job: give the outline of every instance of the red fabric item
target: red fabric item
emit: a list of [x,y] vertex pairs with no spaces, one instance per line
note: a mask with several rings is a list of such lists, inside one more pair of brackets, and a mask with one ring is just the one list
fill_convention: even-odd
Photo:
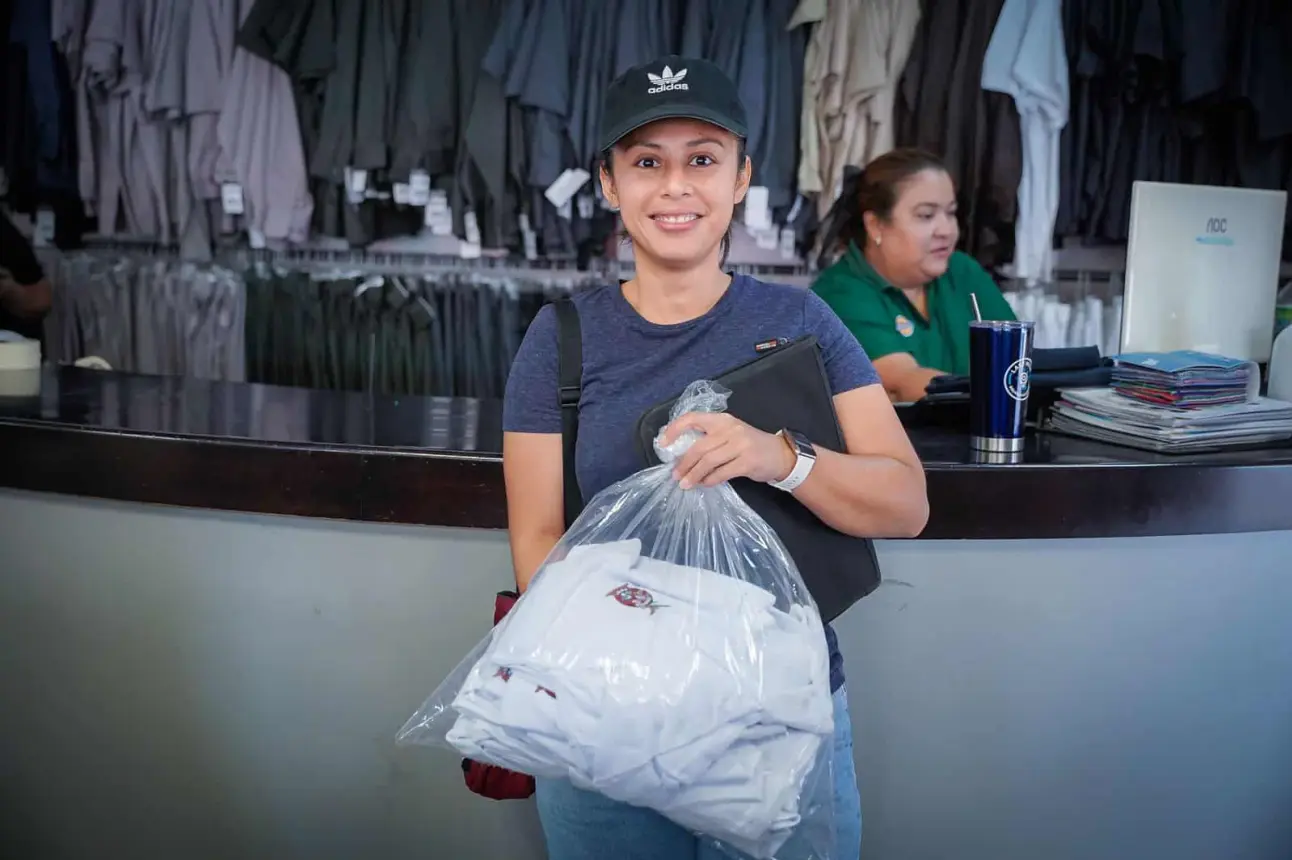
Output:
[[533,796],[535,789],[534,777],[491,765],[464,759],[463,764],[465,782],[469,790],[478,795],[495,800],[522,800]]
[[493,622],[495,626],[508,614],[520,597],[516,592],[506,591],[497,593],[495,600],[494,617]]
[[[533,777],[499,767],[463,758],[462,763],[464,779],[469,790],[481,796],[496,800],[527,799],[535,793],[535,783]],[[504,591],[496,594],[494,612],[494,626],[505,617],[519,599],[518,592]]]

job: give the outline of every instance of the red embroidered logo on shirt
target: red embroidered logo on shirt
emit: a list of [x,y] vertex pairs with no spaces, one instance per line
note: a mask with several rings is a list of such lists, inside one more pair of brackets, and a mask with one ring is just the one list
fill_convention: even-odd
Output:
[[538,684],[536,688],[535,692],[542,692],[548,695],[550,698],[555,699],[557,698],[556,694],[551,690]]
[[653,615],[656,610],[667,607],[662,604],[657,603],[652,594],[645,589],[624,583],[607,593],[607,597],[612,597],[623,606],[639,609],[647,609]]
[[501,678],[504,682],[508,682],[511,678],[512,674],[512,670],[507,667],[499,667],[496,672],[494,677]]

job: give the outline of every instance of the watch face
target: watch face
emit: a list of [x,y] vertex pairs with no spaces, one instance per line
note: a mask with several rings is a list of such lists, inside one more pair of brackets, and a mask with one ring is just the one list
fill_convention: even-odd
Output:
[[815,448],[807,437],[798,432],[790,431],[789,435],[796,449],[802,456],[811,457],[815,458]]

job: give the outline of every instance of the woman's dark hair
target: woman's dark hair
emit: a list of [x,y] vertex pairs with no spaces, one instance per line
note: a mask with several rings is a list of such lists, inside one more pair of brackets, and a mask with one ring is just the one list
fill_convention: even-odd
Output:
[[[724,266],[729,254],[732,237],[732,227],[730,223],[721,241],[721,249],[720,266]],[[602,152],[600,156],[600,168],[613,178],[613,147]],[[745,138],[737,137],[737,155],[738,171],[743,170],[747,154],[747,144]],[[621,241],[625,241],[631,238],[626,233],[621,237]]]
[[949,172],[943,161],[929,152],[912,148],[898,148],[876,158],[863,169],[852,166],[845,167],[841,192],[821,224],[822,236],[820,266],[825,267],[825,258],[852,242],[864,247],[866,236],[864,214],[871,211],[882,221],[889,220],[903,187],[912,177],[927,170]]

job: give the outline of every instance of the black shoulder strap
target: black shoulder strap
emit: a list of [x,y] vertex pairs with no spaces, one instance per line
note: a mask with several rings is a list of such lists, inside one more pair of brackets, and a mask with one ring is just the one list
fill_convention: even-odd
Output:
[[558,391],[562,420],[563,461],[564,473],[563,492],[566,529],[570,527],[583,509],[583,502],[578,485],[575,459],[581,391],[582,365],[581,325],[578,311],[570,297],[553,302],[558,322],[559,365]]

